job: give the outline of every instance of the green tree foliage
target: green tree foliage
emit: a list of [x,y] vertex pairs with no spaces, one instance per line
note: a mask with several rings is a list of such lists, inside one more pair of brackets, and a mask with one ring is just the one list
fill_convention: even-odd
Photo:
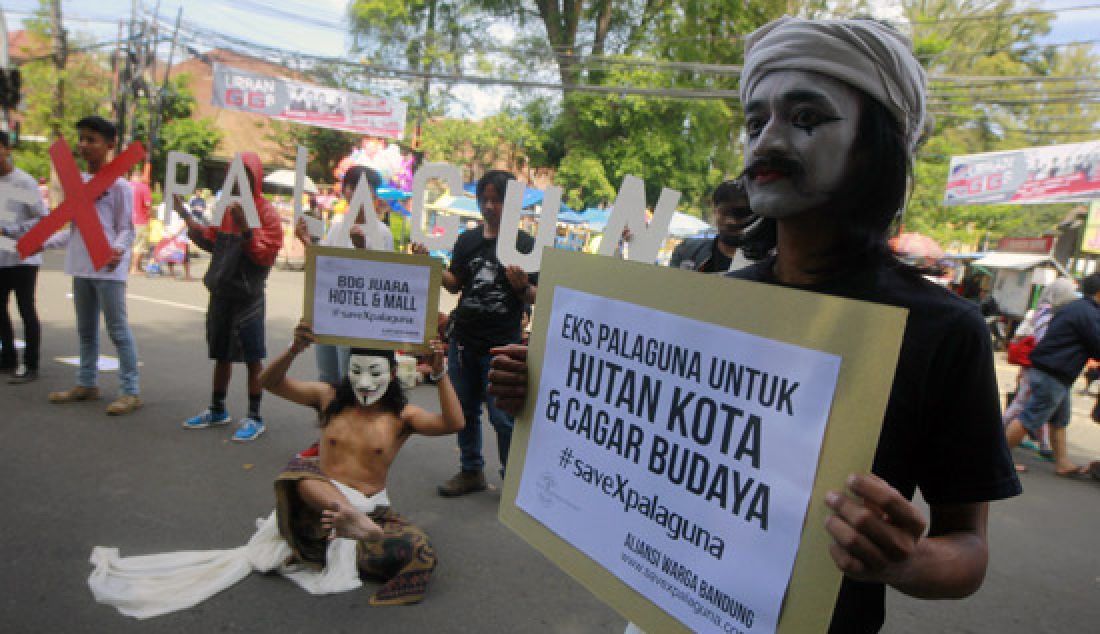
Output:
[[[193,115],[196,101],[189,87],[191,80],[187,74],[180,74],[170,78],[161,94],[159,108],[160,116],[155,148],[149,148],[152,162],[151,174],[154,182],[163,182],[168,151],[177,151],[195,155],[201,162],[211,155],[217,148],[224,136],[212,118],[206,117],[195,119]],[[153,120],[159,107],[156,101],[144,96],[138,99],[133,133],[135,138],[140,140],[148,146],[152,135]]]
[[296,159],[298,145],[306,147],[309,155],[309,161],[307,165],[307,175],[318,182],[331,182],[335,180],[334,171],[338,163],[350,153],[361,137],[353,133],[275,120],[270,121],[272,132],[269,138],[280,145],[284,159],[292,164]]
[[[37,178],[49,177],[48,145],[53,142],[52,131],[57,128],[71,145],[76,139],[75,124],[79,119],[90,114],[98,114],[110,117],[109,88],[111,84],[111,74],[105,57],[95,51],[69,55],[64,70],[57,69],[51,57],[30,60],[21,66],[23,100],[21,133],[23,137],[33,136],[48,138],[46,143],[29,142],[21,144],[18,157],[19,166]],[[49,41],[49,22],[42,19],[32,19],[26,23],[29,37],[45,43]],[[54,113],[54,91],[59,79],[63,82],[65,96],[63,115],[59,120]],[[79,35],[72,39],[77,47],[87,44]]]
[[532,166],[530,150],[541,146],[543,140],[539,133],[520,115],[503,112],[479,121],[470,121],[451,119],[435,119],[424,124],[421,149],[425,152],[425,159],[432,162],[445,161],[467,167],[466,181],[475,180],[486,171],[496,168],[515,170],[522,173]]
[[[736,0],[422,0],[402,4],[391,0],[356,0],[351,8],[359,33],[384,33],[365,22],[387,23],[404,60],[423,69],[424,36],[436,44],[446,43],[455,54],[435,66],[461,72],[470,54],[492,56],[490,63],[480,57],[478,69],[509,77],[550,79],[548,69],[563,88],[557,98],[536,94],[518,94],[519,111],[534,132],[532,144],[522,146],[531,165],[554,168],[573,205],[606,201],[608,183],[615,189],[627,173],[645,178],[651,203],[662,185],[683,191],[682,208],[698,211],[710,189],[741,166],[741,107],[734,99],[697,101],[625,94],[633,87],[706,91],[737,89],[736,66],[742,62],[744,35],[784,13],[818,16],[868,15],[881,4],[866,0],[770,0],[748,3]],[[914,164],[915,183],[904,225],[959,247],[980,247],[1002,236],[1042,233],[1068,211],[1068,205],[943,207],[942,198],[951,156],[1080,141],[1096,136],[1100,107],[1090,96],[1097,90],[1097,58],[1091,47],[1056,47],[1041,44],[1054,16],[1020,0],[902,0],[899,9],[905,21],[896,26],[912,36],[917,55],[933,78],[929,106],[937,122]],[[496,145],[490,140],[472,138],[483,131],[479,126],[433,122],[432,154],[449,154],[457,162],[489,163],[476,153]],[[490,18],[508,23],[516,36],[509,47],[496,46],[485,25]],[[578,90],[587,85],[625,88],[622,94],[601,94]],[[431,20],[443,15],[456,24],[428,29]]]
[[[590,186],[594,182],[611,182],[616,190],[627,174],[645,180],[648,201],[655,204],[662,187],[678,190],[684,195],[685,208],[698,210],[699,204],[722,178],[736,169],[732,135],[735,117],[730,105],[722,101],[712,100],[655,99],[639,95],[611,96],[583,93],[569,95],[575,114],[571,125],[576,139],[569,145],[562,162],[562,167],[584,165],[598,174],[588,175],[575,169],[558,171],[557,182],[569,191],[580,190],[586,205],[612,201],[603,188]],[[607,83],[619,82],[636,86],[668,85],[665,73],[642,69],[611,72],[606,79]]]
[[605,168],[599,157],[588,153],[581,147],[567,154],[560,163],[556,176],[556,182],[565,189],[563,202],[570,207],[580,210],[613,200],[616,190],[607,177]]
[[[1100,108],[1093,100],[1080,98],[1084,91],[1096,89],[1095,70],[1100,60],[1085,47],[1071,47],[1065,50],[1041,45],[1038,38],[1048,33],[1053,14],[1027,11],[1031,6],[1012,0],[991,3],[962,0],[907,0],[902,6],[912,25],[915,52],[932,76],[929,107],[936,120],[935,130],[916,156],[914,190],[905,219],[905,228],[933,236],[952,249],[993,247],[999,237],[1038,235],[1050,230],[1068,213],[1070,205],[984,205],[944,207],[942,203],[951,156],[1083,141],[1089,138],[1079,133],[1092,129],[1095,137]],[[1095,79],[1066,82],[1057,77],[1091,77]]]

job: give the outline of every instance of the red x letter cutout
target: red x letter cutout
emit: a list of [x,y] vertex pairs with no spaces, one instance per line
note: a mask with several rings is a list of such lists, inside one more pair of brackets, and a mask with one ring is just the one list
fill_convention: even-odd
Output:
[[21,257],[25,258],[40,250],[44,242],[67,222],[72,221],[76,224],[95,268],[100,270],[112,258],[113,252],[107,240],[94,203],[117,179],[127,173],[129,169],[145,157],[144,147],[138,142],[131,143],[125,150],[93,176],[87,183],[82,182],[80,173],[68,144],[62,138],[51,145],[49,153],[65,194],[65,200],[18,241],[16,247]]

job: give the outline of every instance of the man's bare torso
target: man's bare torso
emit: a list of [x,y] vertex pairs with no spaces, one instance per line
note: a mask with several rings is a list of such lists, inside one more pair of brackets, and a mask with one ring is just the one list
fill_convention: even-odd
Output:
[[326,425],[322,427],[319,449],[321,471],[328,477],[352,487],[369,496],[384,489],[389,468],[409,435],[409,431],[399,417],[390,412],[366,409],[358,406],[350,406],[331,417]]

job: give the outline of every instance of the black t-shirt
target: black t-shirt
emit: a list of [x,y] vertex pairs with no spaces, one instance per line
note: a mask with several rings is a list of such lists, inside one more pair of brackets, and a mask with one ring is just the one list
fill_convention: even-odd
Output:
[[[837,276],[828,282],[800,289],[836,296],[907,308],[909,313],[872,470],[910,500],[918,486],[925,500],[932,505],[990,501],[1015,496],[1022,491],[1005,442],[988,328],[975,305],[927,281],[897,263],[885,263],[877,267]],[[835,608],[829,634],[871,633],[880,631],[884,618],[884,586],[844,579]],[[779,285],[773,273],[774,257],[729,274],[735,278]]]
[[699,271],[708,273],[715,272],[725,272],[729,270],[732,263],[732,258],[726,255],[719,249],[718,238],[715,237],[710,257],[699,269]]
[[[452,330],[451,335],[463,344],[485,350],[491,347],[520,341],[523,303],[520,292],[508,282],[504,267],[496,257],[497,240],[484,238],[483,226],[461,233],[456,242],[449,270],[462,281],[462,289],[458,304],[451,316]],[[534,246],[534,237],[520,229],[517,236],[516,247],[521,253],[529,253]],[[528,274],[528,283],[537,284],[537,274]]]

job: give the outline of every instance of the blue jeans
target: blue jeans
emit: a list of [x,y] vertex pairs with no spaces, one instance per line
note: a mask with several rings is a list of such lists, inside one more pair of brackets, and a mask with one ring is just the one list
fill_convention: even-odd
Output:
[[348,371],[351,347],[325,344],[315,344],[314,346],[319,377],[320,381],[335,385],[340,384],[347,375]]
[[452,339],[448,349],[448,373],[461,405],[465,421],[465,427],[457,433],[457,441],[461,453],[460,460],[461,468],[465,471],[481,471],[485,463],[482,453],[481,407],[483,401],[488,411],[489,420],[496,431],[499,457],[503,473],[507,460],[514,422],[513,418],[495,406],[495,399],[486,392],[491,354],[477,352]]
[[1038,432],[1043,425],[1049,422],[1052,428],[1065,428],[1071,421],[1071,405],[1070,388],[1058,379],[1034,367],[1026,369],[1025,375],[1031,395],[1017,418],[1024,428],[1032,432]]
[[116,349],[120,365],[119,373],[120,389],[123,394],[136,395],[140,393],[137,352],[128,321],[126,303],[126,281],[73,277],[73,294],[80,348],[80,365],[77,377],[77,384],[84,387],[95,387],[97,383],[97,362],[99,354],[98,336],[99,314],[103,313],[107,331]]

